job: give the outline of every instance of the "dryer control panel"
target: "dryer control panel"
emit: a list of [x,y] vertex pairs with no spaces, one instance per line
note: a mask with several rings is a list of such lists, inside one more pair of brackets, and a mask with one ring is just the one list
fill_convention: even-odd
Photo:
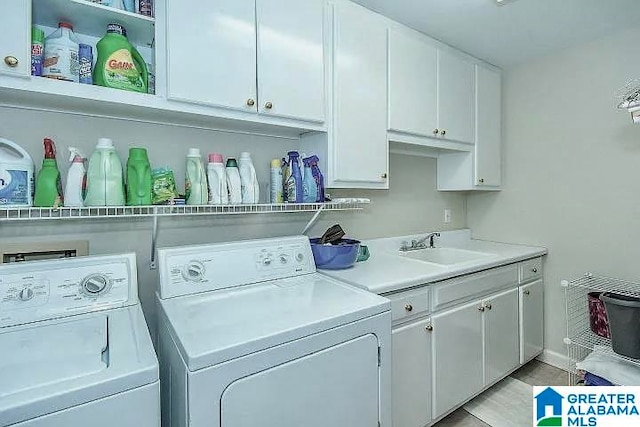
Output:
[[113,256],[69,258],[48,261],[15,263],[0,266],[0,327],[33,322],[135,304],[138,302],[135,254]]
[[315,272],[315,265],[308,238],[304,236],[256,240],[238,242],[175,248],[158,249],[160,277],[160,297],[166,298],[222,289],[226,289],[265,281],[297,276]]

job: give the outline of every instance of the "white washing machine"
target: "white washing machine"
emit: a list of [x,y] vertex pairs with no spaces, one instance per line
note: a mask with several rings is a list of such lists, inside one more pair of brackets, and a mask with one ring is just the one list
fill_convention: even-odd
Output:
[[27,427],[159,427],[160,421],[158,363],[138,298],[135,254],[111,256],[71,258],[57,260],[0,265],[0,426]]
[[391,325],[390,304],[387,299],[317,274],[308,238],[300,236],[158,250],[160,284],[158,293],[159,311],[159,349],[163,426],[168,427],[363,427],[390,426]]

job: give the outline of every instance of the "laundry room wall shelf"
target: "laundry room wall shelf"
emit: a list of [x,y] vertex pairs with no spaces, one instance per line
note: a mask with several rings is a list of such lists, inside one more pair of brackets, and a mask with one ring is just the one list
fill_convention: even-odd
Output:
[[597,335],[590,329],[588,301],[588,294],[592,292],[613,292],[619,295],[640,297],[640,284],[624,280],[594,275],[595,274],[588,273],[581,277],[569,281],[564,280],[560,283],[565,292],[567,334],[564,341],[568,348],[570,384],[575,385],[578,379],[578,373],[576,369],[576,363],[582,360],[593,351],[596,346],[607,354],[631,363],[640,366],[640,360],[623,356],[614,352],[611,345],[611,340]]
[[361,210],[371,202],[367,199],[343,199],[324,203],[278,204],[226,205],[172,206],[137,206],[97,207],[21,208],[0,208],[0,222],[72,220],[115,219],[132,219],[147,218],[153,220],[153,227],[151,245],[151,268],[156,269],[156,261],[155,257],[158,226],[158,219],[164,217],[171,217],[175,218],[190,217],[268,214],[303,213],[316,213],[305,228],[305,232],[316,220],[322,211],[354,211]]

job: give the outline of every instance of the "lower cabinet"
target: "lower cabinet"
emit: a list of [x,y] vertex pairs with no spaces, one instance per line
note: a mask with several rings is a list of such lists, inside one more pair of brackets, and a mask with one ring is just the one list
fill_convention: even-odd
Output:
[[432,416],[431,405],[431,366],[432,362],[431,351],[431,320],[422,320],[408,325],[395,328],[392,333],[392,364],[393,368],[392,379],[393,397],[392,401],[393,427],[422,427],[431,423]]
[[535,357],[543,351],[543,315],[544,293],[544,281],[540,279],[520,287],[520,363],[524,364]]
[[437,314],[432,317],[433,334],[432,343],[435,369],[433,373],[433,416],[437,418],[477,393],[483,387],[483,333],[482,318],[483,310],[482,301],[475,301]]
[[518,289],[513,289],[488,298],[484,301],[485,363],[485,386],[493,383],[518,366],[520,361],[518,322]]

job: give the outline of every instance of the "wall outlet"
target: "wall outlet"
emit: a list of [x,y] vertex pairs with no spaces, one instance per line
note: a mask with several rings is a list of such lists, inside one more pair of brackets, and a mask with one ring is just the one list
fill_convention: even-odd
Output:
[[452,214],[451,209],[445,209],[444,212],[444,223],[446,224],[451,223],[452,219]]

